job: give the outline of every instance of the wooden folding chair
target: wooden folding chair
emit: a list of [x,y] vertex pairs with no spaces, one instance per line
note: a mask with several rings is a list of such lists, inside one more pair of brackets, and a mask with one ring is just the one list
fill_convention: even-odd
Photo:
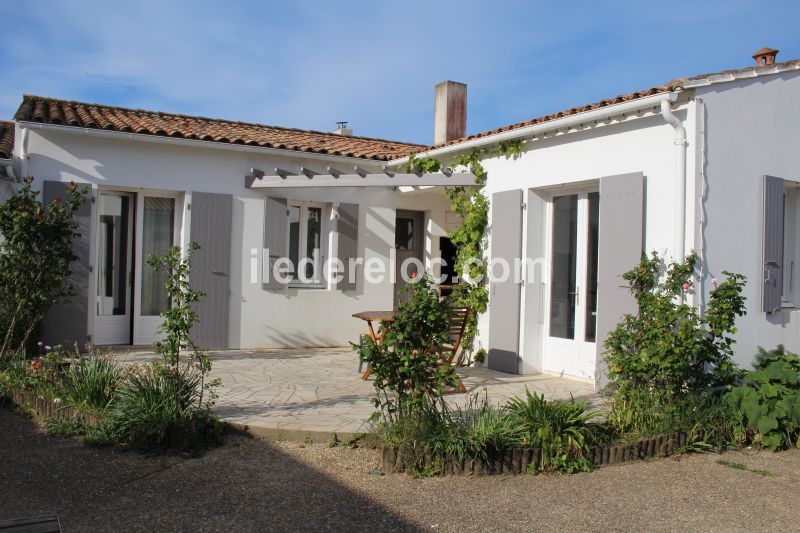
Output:
[[[470,315],[471,309],[464,307],[451,307],[448,318],[448,341],[440,347],[433,347],[432,351],[438,353],[442,364],[447,364],[454,367],[462,366],[464,362],[465,354],[464,350],[459,351]],[[466,392],[464,384],[459,377],[457,387],[459,392]]]

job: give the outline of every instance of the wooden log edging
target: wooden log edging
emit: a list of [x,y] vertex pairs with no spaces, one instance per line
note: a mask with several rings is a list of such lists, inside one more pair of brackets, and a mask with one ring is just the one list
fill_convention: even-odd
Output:
[[26,406],[31,409],[38,418],[68,418],[72,420],[81,419],[88,425],[97,426],[100,422],[96,416],[80,411],[70,406],[66,406],[60,403],[49,399],[43,398],[30,391],[21,391],[15,390],[11,392],[11,399],[17,406],[21,407]]
[[[454,454],[441,458],[435,459],[430,452],[426,451],[417,455],[416,464],[405,464],[405,457],[392,447],[382,446],[381,451],[381,464],[383,473],[400,473],[416,469],[436,467],[442,475],[465,475],[520,474],[527,473],[532,465],[541,464],[541,449],[526,447],[514,447],[503,450],[491,450],[485,458],[461,458]],[[667,457],[675,454],[678,449],[686,444],[690,433],[681,431],[609,447],[591,447],[588,458],[597,467],[659,457]]]

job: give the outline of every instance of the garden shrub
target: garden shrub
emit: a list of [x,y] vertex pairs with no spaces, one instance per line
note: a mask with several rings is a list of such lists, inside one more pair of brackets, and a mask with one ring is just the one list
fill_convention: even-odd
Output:
[[740,411],[755,444],[767,447],[774,451],[794,446],[800,446],[800,357],[785,351],[782,345],[770,353],[762,350],[757,359],[754,370],[746,373],[742,379],[742,384],[733,389],[725,395],[725,401]]
[[130,368],[123,385],[118,389],[106,413],[105,424],[106,429],[115,442],[127,445],[144,452],[149,452],[167,448],[180,449],[216,444],[220,436],[219,421],[202,403],[202,372],[188,364],[174,370],[157,363]]
[[94,413],[100,413],[104,411],[113,398],[122,378],[122,371],[110,357],[95,355],[90,357],[83,357],[73,362],[61,378],[61,385],[66,401],[77,409]]
[[407,287],[411,292],[409,299],[399,307],[398,313],[393,322],[386,322],[381,325],[383,336],[382,342],[377,343],[368,337],[359,345],[353,344],[353,348],[358,351],[360,359],[371,367],[376,393],[375,404],[384,420],[393,422],[402,411],[420,406],[426,408],[441,404],[441,398],[446,388],[457,385],[457,377],[452,366],[442,362],[439,356],[432,348],[441,348],[448,339],[448,308],[446,303],[441,301],[438,292],[433,288],[429,279],[423,276]]
[[597,424],[590,424],[591,420],[599,415],[587,409],[584,401],[561,402],[544,400],[544,395],[533,394],[526,388],[526,395],[524,399],[516,397],[509,400],[504,409],[521,444],[541,449],[540,464],[536,466],[541,471],[555,470],[567,472],[588,471],[591,465],[588,455],[589,449],[598,439],[602,432]]
[[630,390],[649,390],[664,396],[666,401],[689,392],[697,392],[732,384],[736,375],[736,367],[732,360],[736,318],[745,315],[745,298],[742,294],[745,282],[745,276],[724,272],[728,278],[711,289],[708,305],[703,315],[685,301],[687,295],[692,289],[692,277],[698,256],[691,254],[681,263],[672,263],[667,267],[654,251],[650,258],[643,255],[639,265],[623,275],[637,301],[638,310],[635,315],[627,314],[606,339],[605,346],[610,390],[624,397]]
[[[162,257],[150,256],[146,262],[149,267],[168,272],[166,286],[170,299],[170,307],[160,315],[165,319],[159,330],[165,337],[154,345],[156,353],[162,355],[162,361],[139,367],[130,368],[108,407],[105,428],[111,439],[143,451],[154,451],[167,448],[172,449],[202,448],[220,443],[221,437],[221,422],[210,410],[216,397],[214,390],[220,380],[207,380],[212,366],[207,353],[190,339],[191,328],[199,319],[193,306],[205,293],[191,289],[189,282],[192,255],[200,246],[192,242],[185,255],[178,246],[172,246]],[[188,356],[184,361],[181,356],[188,351]]]
[[86,199],[87,188],[79,189],[73,182],[69,185],[65,197],[58,196],[49,206],[44,206],[38,197],[40,193],[31,188],[32,178],[27,178],[20,189],[0,206],[0,337],[0,361],[29,348],[31,339],[48,309],[73,294],[73,290],[69,282],[70,264],[76,257],[72,250],[72,242],[79,227],[74,215]]

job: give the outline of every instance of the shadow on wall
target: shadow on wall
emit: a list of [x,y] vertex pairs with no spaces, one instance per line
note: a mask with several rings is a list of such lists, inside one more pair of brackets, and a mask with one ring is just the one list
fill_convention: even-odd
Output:
[[[341,347],[341,343],[338,343],[328,338],[310,333],[306,331],[300,330],[289,331],[272,327],[265,323],[262,328],[266,333],[265,337],[279,347],[288,348],[314,348]],[[307,327],[312,327],[308,323]],[[353,342],[358,341],[355,338]]]
[[[49,438],[29,419],[6,408],[0,408],[0,426],[9,429],[0,433],[0,444],[6,463],[0,485],[4,497],[0,512],[0,520],[19,518],[21,510],[34,509],[39,513],[57,513],[65,530],[111,530],[152,529],[155,524],[163,530],[386,530],[416,530],[421,528],[369,498],[354,491],[308,463],[299,461],[275,445],[241,436],[228,436],[226,445],[193,459],[165,455],[157,459],[118,451],[113,448],[88,448],[71,439]],[[166,499],[163,488],[168,486],[170,495]],[[53,484],[54,476],[61,481]]]

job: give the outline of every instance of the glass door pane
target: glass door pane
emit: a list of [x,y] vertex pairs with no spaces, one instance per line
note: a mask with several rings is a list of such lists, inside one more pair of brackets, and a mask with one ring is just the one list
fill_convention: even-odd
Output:
[[156,316],[167,310],[170,304],[166,286],[168,274],[166,271],[154,271],[152,267],[144,263],[151,254],[158,256],[164,255],[173,243],[175,203],[175,198],[168,198],[144,196],[142,228],[142,247],[141,316]]
[[97,296],[97,316],[123,315],[127,314],[129,228],[130,198],[126,195],[101,193],[99,205],[99,226]]
[[575,319],[577,287],[577,237],[578,195],[557,196],[553,200],[551,277],[550,312],[550,336],[567,339],[575,339]]
[[587,249],[587,265],[586,290],[585,341],[594,343],[596,339],[596,325],[598,282],[598,256],[599,222],[599,192],[590,192],[588,196]]
[[316,270],[317,265],[321,262],[321,225],[322,209],[318,207],[308,207],[307,212],[308,219],[307,224],[306,249],[306,257],[310,260],[305,263],[305,275],[306,279],[318,282]]

